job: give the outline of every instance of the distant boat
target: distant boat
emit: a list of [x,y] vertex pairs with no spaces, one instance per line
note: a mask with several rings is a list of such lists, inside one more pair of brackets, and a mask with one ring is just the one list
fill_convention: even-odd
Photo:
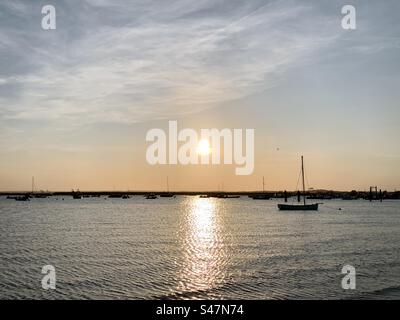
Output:
[[82,199],[82,196],[79,190],[76,191],[72,190],[72,195],[73,199]]
[[41,193],[37,193],[31,194],[32,197],[37,198],[47,198],[51,196],[51,194],[43,192],[39,192]]
[[318,203],[310,204],[306,204],[305,188],[304,171],[304,165],[303,156],[301,156],[301,172],[302,176],[303,196],[303,204],[291,205],[293,204],[278,204],[278,206],[279,210],[284,211],[318,211],[318,208],[319,204]]
[[18,196],[14,198],[16,201],[30,201],[30,199],[29,195],[24,195],[22,196]]
[[176,196],[173,193],[169,192],[169,179],[167,175],[167,192],[160,193],[160,197],[171,198]]
[[213,197],[225,199],[241,198],[240,197],[240,195],[236,195],[232,194],[234,195],[224,193],[221,193],[213,195]]
[[311,195],[306,198],[309,200],[332,200],[332,196],[328,195]]
[[110,198],[121,198],[124,196],[121,194],[111,194],[107,197]]
[[279,210],[286,211],[317,211],[318,209],[318,203],[314,203],[316,204],[302,204],[298,205],[284,204],[278,204],[278,206]]
[[269,200],[271,197],[267,194],[265,193],[261,193],[263,194],[256,194],[249,196],[254,200]]
[[265,192],[265,184],[264,177],[263,175],[262,184],[263,189],[262,193],[252,194],[248,196],[254,200],[269,200],[271,197],[266,193]]
[[201,195],[198,197],[203,198],[209,198],[209,196],[207,195]]
[[157,196],[154,194],[149,194],[144,198],[149,199],[157,199]]
[[171,193],[167,193],[169,192],[165,193],[161,193],[160,196],[160,197],[164,197],[168,198],[175,197],[175,195]]
[[113,194],[109,194],[108,197],[109,198],[113,198],[117,199],[115,198],[122,199],[128,199],[130,198],[128,194],[118,193],[111,193]]

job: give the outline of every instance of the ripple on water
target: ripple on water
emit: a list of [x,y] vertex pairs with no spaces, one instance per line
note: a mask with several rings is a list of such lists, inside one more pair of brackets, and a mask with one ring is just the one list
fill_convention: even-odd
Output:
[[[321,299],[339,299],[356,298],[391,299],[400,297],[400,232],[400,202],[389,202],[371,205],[365,201],[329,202],[329,207],[341,206],[343,210],[339,213],[323,206],[318,214],[292,213],[284,214],[277,211],[275,201],[256,202],[246,198],[234,199],[218,199],[180,196],[174,199],[159,199],[149,202],[138,196],[122,201],[118,199],[83,199],[78,201],[67,198],[62,202],[51,199],[36,199],[26,204],[0,198],[0,298],[33,299]],[[358,274],[357,293],[345,292],[340,287],[341,267],[346,264],[355,265]],[[45,291],[41,289],[41,267],[47,264],[55,265],[57,274],[57,291]]]

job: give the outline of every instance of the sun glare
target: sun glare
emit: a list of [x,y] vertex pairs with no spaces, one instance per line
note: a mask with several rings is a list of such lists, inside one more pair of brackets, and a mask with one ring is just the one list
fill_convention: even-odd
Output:
[[211,150],[210,148],[210,144],[208,140],[207,139],[203,139],[199,141],[197,148],[197,150],[196,150],[199,155],[206,155],[210,154]]

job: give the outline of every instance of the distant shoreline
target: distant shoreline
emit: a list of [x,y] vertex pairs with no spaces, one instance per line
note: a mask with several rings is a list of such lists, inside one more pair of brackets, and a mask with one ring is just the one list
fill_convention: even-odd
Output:
[[[273,191],[168,191],[170,192],[157,190],[149,191],[78,191],[58,191],[54,192],[48,191],[39,191],[35,192],[27,191],[0,191],[0,196],[25,195],[34,195],[46,197],[49,196],[72,196],[77,193],[84,197],[108,196],[125,195],[131,196],[138,195],[145,196],[150,194],[163,195],[167,194],[180,195],[186,195],[195,196],[206,195],[210,197],[218,197],[222,195],[251,196],[263,194],[268,196],[271,198],[285,198],[285,190]],[[312,199],[327,200],[334,199],[355,200],[360,199],[385,200],[396,199],[400,200],[400,191],[386,191],[382,190],[381,192],[359,191],[345,191],[323,190],[309,190],[304,194]],[[289,197],[297,196],[299,191],[287,191],[286,196]]]

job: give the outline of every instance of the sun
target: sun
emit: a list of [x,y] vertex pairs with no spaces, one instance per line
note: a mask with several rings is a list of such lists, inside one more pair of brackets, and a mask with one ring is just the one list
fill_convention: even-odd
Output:
[[211,153],[211,150],[209,141],[207,139],[203,139],[199,141],[198,144],[196,151],[199,155],[207,155]]

